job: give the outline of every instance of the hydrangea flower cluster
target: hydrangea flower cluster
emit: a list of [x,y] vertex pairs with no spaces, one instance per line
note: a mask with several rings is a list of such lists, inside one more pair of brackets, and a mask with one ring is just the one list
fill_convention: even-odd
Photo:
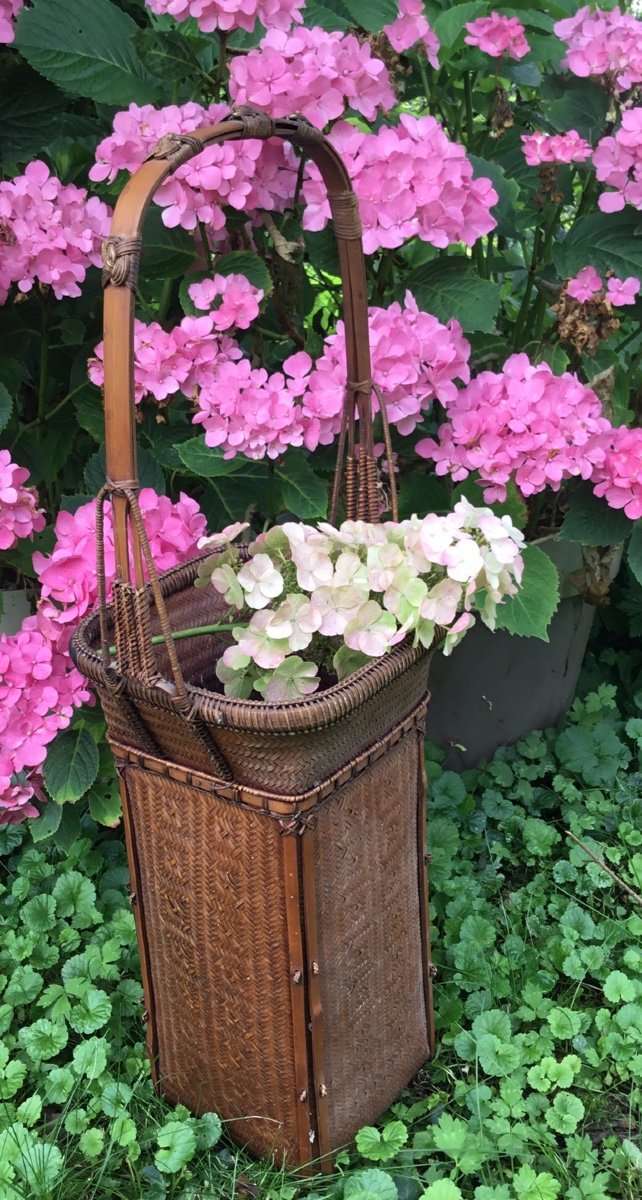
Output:
[[[208,578],[232,610],[241,611],[246,620],[233,628],[234,644],[226,649],[216,669],[227,695],[248,698],[254,691],[269,701],[297,700],[320,687],[319,666],[332,670],[339,680],[410,636],[415,645],[431,646],[437,625],[446,629],[445,650],[447,654],[474,622],[473,609],[493,629],[498,605],[516,591],[521,578],[523,537],[508,517],[499,518],[488,509],[475,508],[463,498],[450,514],[376,525],[347,520],[337,529],[324,522],[315,527],[292,522],[276,526],[250,544],[246,562],[230,543],[244,527],[230,527],[228,546],[221,552],[220,537],[215,540],[218,551],[201,569],[201,586]],[[308,650],[312,661],[301,658],[299,652]]]
[[[224,205],[240,210],[262,209],[269,211],[283,208],[293,195],[296,161],[290,148],[274,139],[264,145],[254,140],[208,146],[196,159],[183,165],[167,179],[155,194],[155,201],[164,209],[163,222],[169,227],[181,226],[188,230],[194,230],[200,220],[212,231],[222,230],[225,226]],[[88,174],[92,180],[112,182],[121,170],[132,172],[138,168],[158,140],[167,133],[191,133],[205,125],[216,123],[229,112],[229,105],[217,104],[206,108],[192,101],[181,106],[171,105],[161,109],[133,104],[115,115],[112,134],[99,143],[96,152],[96,162]]]
[[[75,670],[67,651],[73,627],[98,602],[95,538],[96,503],[92,500],[72,513],[60,512],[55,525],[56,542],[51,555],[34,554],[33,563],[41,585],[41,601],[36,616],[26,618],[18,634],[0,636],[0,824],[39,815],[31,803],[37,783],[37,772],[56,733],[68,725],[74,709],[92,698],[86,680]],[[149,489],[141,489],[140,503],[155,563],[162,572],[193,556],[205,531],[205,518],[194,501],[182,494],[177,504]],[[108,578],[113,576],[115,554],[110,510],[105,518],[105,553]]]
[[594,477],[595,484],[594,491],[598,497],[604,497],[611,508],[622,509],[631,520],[638,520],[642,515],[642,427],[630,428],[623,426],[613,430],[610,447],[601,466],[597,470]]
[[631,14],[623,13],[618,6],[609,11],[584,6],[572,16],[557,22],[554,27],[555,34],[569,47],[562,64],[578,77],[607,76],[619,90],[625,91],[642,80],[642,23]]
[[200,310],[209,312],[215,329],[220,332],[233,328],[247,329],[259,313],[260,303],[263,297],[263,289],[256,288],[245,276],[233,273],[226,276],[216,275],[211,279],[205,279],[188,287],[188,293],[195,307]]
[[548,135],[541,132],[535,132],[531,134],[525,134],[521,136],[523,151],[527,166],[537,166],[548,163],[567,164],[574,162],[585,162],[592,154],[591,144],[581,137],[576,130],[571,130],[563,134]]
[[[567,294],[580,303],[590,302],[603,291],[604,284],[602,279],[592,266],[588,266],[579,271],[577,275],[568,281],[567,288]],[[613,307],[623,307],[635,303],[641,285],[640,280],[632,276],[623,280],[611,275],[606,282],[605,297]]]
[[96,197],[87,198],[87,192],[73,184],[63,185],[51,172],[44,162],[36,159],[27,166],[23,175],[0,183],[0,304],[5,302],[12,284],[17,283],[20,292],[28,292],[37,280],[43,285],[51,286],[57,299],[67,296],[78,297],[89,265],[99,266],[101,241],[109,233],[110,209]]
[[25,0],[0,0],[0,44],[7,44],[13,42],[15,38],[15,21],[19,12],[23,6]]
[[517,18],[505,16],[494,11],[487,17],[480,17],[466,24],[467,35],[464,40],[468,45],[475,46],[493,58],[499,58],[505,55],[515,60],[519,60],[529,53],[530,47],[525,37],[525,28]]
[[[184,317],[179,326],[168,332],[156,323],[134,322],[135,400],[150,395],[161,403],[177,392],[197,399],[199,410],[193,421],[203,426],[207,445],[221,447],[228,458],[242,452],[252,458],[277,457],[290,445],[314,449],[320,444],[331,444],[339,430],[346,378],[343,323],[326,339],[322,353],[315,363],[306,352],[298,352],[285,360],[282,371],[271,374],[261,368],[253,368],[235,340],[215,330],[214,320],[238,319],[239,304],[245,320],[248,303],[258,303],[258,289],[236,291],[235,276],[225,279],[230,292],[223,292],[223,306],[208,317]],[[404,305],[370,309],[370,336],[374,382],[383,393],[389,420],[404,434],[412,431],[426,408],[436,399],[446,406],[457,396],[455,381],[468,382],[470,347],[457,320],[443,325],[433,316],[420,310],[411,294],[407,292]],[[102,342],[88,365],[91,380],[100,387],[104,380]],[[220,285],[215,280],[193,285],[191,290],[204,304]],[[373,410],[378,411],[378,399],[373,395]],[[225,310],[228,296],[233,299]]]
[[45,525],[45,518],[42,510],[37,507],[37,495],[35,489],[24,486],[29,476],[29,471],[16,465],[11,459],[10,451],[0,448],[0,550],[10,550],[16,545],[19,539],[33,537],[34,533],[41,531]]
[[[184,317],[178,326],[167,332],[157,322],[145,323],[136,319],[134,326],[134,393],[137,404],[148,394],[162,404],[179,391],[190,398],[195,390],[211,381],[215,363],[232,361],[242,356],[242,351],[236,342],[215,332],[213,315],[198,317]],[[95,347],[95,357],[88,361],[88,371],[91,381],[101,388],[104,382],[103,347],[102,342]]]
[[463,389],[449,407],[448,420],[439,427],[438,439],[421,439],[416,448],[419,455],[434,460],[437,475],[450,474],[455,481],[463,480],[473,471],[477,471],[486,502],[504,501],[508,481],[514,481],[523,496],[528,497],[549,487],[556,492],[564,479],[575,477],[590,479],[605,460],[611,424],[602,414],[600,402],[594,392],[569,372],[557,377],[547,364],[532,365],[525,354],[515,354],[507,360],[501,373],[482,372]]
[[373,120],[379,108],[391,109],[395,99],[384,62],[372,55],[369,43],[362,43],[352,34],[325,31],[316,27],[285,32],[269,30],[259,47],[242,56],[235,57],[230,64],[230,95],[237,104],[256,105],[276,118],[284,117],[296,111],[320,128],[343,114],[348,107]]
[[[459,242],[471,245],[497,225],[491,211],[498,198],[490,180],[483,177],[473,178],[473,168],[462,146],[450,141],[435,118],[429,116],[418,118],[402,113],[399,126],[383,127],[376,133],[365,133],[344,121],[334,125],[330,139],[344,160],[359,201],[365,252],[371,253],[380,248],[395,249],[414,235],[440,248]],[[313,231],[323,229],[330,217],[330,209],[318,169],[312,164],[303,191],[305,201],[304,226]]]
[[[642,107],[623,111],[621,125],[614,135],[602,138],[596,147],[593,158],[597,179],[616,190],[602,193],[598,200],[599,208],[605,212],[621,211],[627,203],[638,209],[642,209]],[[640,28],[642,36],[642,22]]]
[[440,48],[439,39],[428,23],[421,0],[399,0],[398,9],[398,15],[394,22],[383,26],[383,31],[395,51],[402,53],[413,46],[420,41],[425,49],[427,60],[436,71],[439,67],[438,55]]
[[258,20],[265,28],[289,29],[292,24],[300,22],[304,0],[144,0],[148,7],[157,15],[168,14],[178,21],[194,18],[202,32],[209,33],[217,29],[228,31],[239,28],[251,32]]

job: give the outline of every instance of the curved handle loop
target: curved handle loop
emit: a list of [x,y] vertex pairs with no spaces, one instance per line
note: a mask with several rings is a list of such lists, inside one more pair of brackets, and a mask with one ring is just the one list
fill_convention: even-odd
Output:
[[[357,200],[345,167],[338,153],[319,131],[300,116],[278,120],[251,109],[239,108],[223,121],[192,134],[164,135],[125,187],[116,204],[110,234],[103,246],[104,275],[104,376],[107,486],[112,496],[117,576],[124,584],[130,581],[128,542],[128,500],[124,492],[138,487],[134,411],[134,300],[141,246],[141,224],[154,194],[168,174],[213,143],[277,136],[303,148],[319,169],[326,186],[337,239],[343,289],[347,376],[337,468],[330,507],[331,519],[335,518],[341,489],[344,453],[348,452],[345,470],[346,516],[377,521],[377,477],[373,450],[372,393],[366,278]],[[136,527],[131,528],[135,583],[139,588],[143,583],[142,556]],[[359,443],[355,435],[355,409],[359,417]],[[385,430],[387,424],[380,397]]]

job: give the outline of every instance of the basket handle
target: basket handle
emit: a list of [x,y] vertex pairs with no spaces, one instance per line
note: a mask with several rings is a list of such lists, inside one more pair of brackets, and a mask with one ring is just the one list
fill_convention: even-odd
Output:
[[[347,375],[336,470],[330,506],[330,518],[335,520],[345,467],[345,516],[373,521],[378,520],[377,477],[373,448],[372,391],[378,392],[389,459],[390,483],[394,489],[391,445],[383,401],[371,378],[366,279],[358,205],[346,168],[334,148],[317,129],[300,116],[276,121],[256,110],[239,107],[223,121],[192,134],[164,135],[125,187],[116,204],[110,234],[103,244],[104,322],[104,376],[107,488],[112,499],[117,579],[143,586],[143,554],[138,526],[128,520],[131,493],[138,490],[135,431],[133,330],[135,292],[141,248],[141,229],[144,216],[157,188],[170,173],[212,143],[276,136],[302,147],[317,166],[326,185],[337,240],[343,288]],[[134,566],[134,581],[130,580],[128,525]],[[359,442],[355,434],[355,409],[359,417]],[[396,517],[396,499],[393,492],[393,517]]]

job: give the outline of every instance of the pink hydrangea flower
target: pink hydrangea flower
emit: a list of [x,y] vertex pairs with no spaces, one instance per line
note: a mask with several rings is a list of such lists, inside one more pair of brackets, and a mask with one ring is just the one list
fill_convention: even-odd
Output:
[[475,46],[492,57],[499,58],[505,55],[518,61],[529,53],[530,47],[525,37],[525,28],[517,18],[504,16],[493,11],[488,17],[480,17],[466,24],[467,35],[464,40],[468,45]]
[[[155,201],[164,209],[163,222],[169,227],[180,226],[189,230],[195,229],[199,221],[206,225],[212,239],[225,227],[224,205],[246,211],[283,209],[292,197],[295,185],[297,165],[292,149],[280,141],[274,139],[263,145],[257,140],[211,145],[171,175],[156,192]],[[229,110],[229,105],[216,104],[206,108],[193,102],[180,106],[172,105],[161,109],[133,104],[115,115],[112,134],[99,143],[96,152],[96,162],[89,172],[91,180],[112,182],[121,170],[131,173],[138,168],[159,138],[168,133],[190,133],[221,120]]]
[[17,16],[24,4],[24,0],[0,0],[0,44],[7,44],[13,42],[15,38],[15,21]]
[[561,64],[579,77],[604,76],[614,79],[619,89],[626,90],[642,80],[642,23],[629,13],[623,13],[619,7],[607,11],[584,6],[572,16],[557,22],[554,27],[554,33],[567,45],[568,51]]
[[230,66],[230,93],[236,104],[255,105],[278,119],[296,111],[320,128],[343,114],[347,108],[355,109],[371,121],[380,109],[390,109],[396,103],[384,62],[372,55],[369,43],[362,43],[352,34],[315,29],[299,29],[286,33],[276,30],[268,31],[258,48],[232,59]]
[[36,281],[51,287],[57,299],[67,296],[78,297],[89,265],[100,266],[100,246],[110,227],[110,209],[95,197],[89,198],[86,191],[71,184],[64,185],[52,175],[44,162],[37,160],[27,166],[23,175],[0,183],[0,241],[2,248],[0,259],[0,303],[4,303],[12,284],[17,283],[20,292],[29,292]]
[[597,484],[594,489],[596,496],[606,498],[609,505],[616,509],[622,509],[631,520],[639,520],[642,515],[642,427],[630,428],[623,426],[613,430],[608,451],[603,462],[594,475]]
[[526,163],[530,166],[536,166],[546,163],[568,164],[574,162],[583,162],[590,158],[592,151],[590,144],[578,134],[576,130],[571,130],[563,134],[547,135],[540,132],[522,135],[521,139]]
[[607,283],[607,298],[614,307],[622,307],[635,303],[637,295],[640,291],[641,281],[635,277],[628,277],[624,280],[612,276]]
[[579,302],[584,303],[591,300],[602,288],[602,279],[592,266],[587,266],[581,270],[576,276],[569,280],[567,287],[568,294]]
[[[376,133],[366,133],[345,122],[337,122],[329,138],[344,160],[358,197],[363,229],[365,252],[371,253],[380,248],[394,249],[415,236],[440,248],[462,241],[469,246],[497,225],[490,209],[497,203],[497,194],[488,178],[473,178],[473,169],[463,147],[450,141],[435,118],[428,116],[418,118],[402,113],[398,126],[384,126]],[[330,208],[318,169],[311,164],[303,190],[306,206],[303,223],[308,230],[321,230],[330,218]]]
[[44,529],[45,519],[43,511],[37,507],[37,494],[35,489],[23,486],[29,476],[29,471],[16,465],[11,459],[10,452],[5,449],[0,449],[0,550],[11,550],[21,538],[32,538],[33,534]]
[[608,136],[600,140],[593,155],[597,179],[616,190],[602,193],[598,200],[600,210],[607,212],[621,211],[627,202],[638,209],[642,209],[642,108],[633,108],[623,112],[620,127],[613,136]]
[[258,315],[263,294],[262,290],[253,286],[245,276],[237,274],[222,276],[217,274],[211,279],[205,279],[188,287],[189,295],[197,309],[210,311],[214,329],[224,331],[232,328],[247,329]]
[[448,419],[439,428],[438,439],[421,439],[416,448],[419,454],[435,462],[437,475],[450,474],[455,481],[464,480],[473,470],[478,473],[486,501],[505,500],[507,483],[512,479],[523,496],[529,497],[549,487],[556,492],[564,479],[575,477],[590,479],[605,460],[611,424],[602,414],[600,402],[594,392],[569,372],[557,377],[547,364],[532,365],[525,354],[515,354],[508,359],[501,373],[481,372],[448,407]]
[[154,14],[168,14],[178,21],[184,21],[191,17],[195,18],[201,31],[207,33],[219,29],[227,31],[239,28],[251,32],[258,20],[265,28],[289,29],[292,24],[300,22],[303,0],[144,0]]
[[423,5],[420,0],[399,0],[398,7],[398,15],[394,22],[384,26],[383,30],[394,49],[400,53],[413,47],[417,42],[421,42],[425,50],[428,61],[435,70],[439,68],[438,54],[440,47],[439,39],[430,26],[425,16]]

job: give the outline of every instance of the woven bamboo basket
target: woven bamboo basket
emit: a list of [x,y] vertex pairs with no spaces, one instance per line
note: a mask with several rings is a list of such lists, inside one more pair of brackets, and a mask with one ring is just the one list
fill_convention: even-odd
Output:
[[[164,137],[122,192],[104,250],[106,485],[99,498],[97,528],[101,604],[75,634],[72,651],[79,669],[94,682],[103,705],[120,781],[146,1008],[147,1047],[156,1084],[168,1099],[198,1112],[214,1110],[226,1120],[235,1139],[259,1156],[273,1155],[294,1167],[319,1159],[328,1170],[333,1152],[384,1110],[433,1052],[432,992],[425,859],[425,781],[422,754],[429,654],[403,644],[343,681],[299,702],[277,703],[233,700],[219,693],[214,666],[225,635],[173,640],[172,631],[215,622],[224,602],[210,589],[194,589],[199,559],[157,577],[138,506],[133,393],[133,312],[142,220],[153,193],[170,171],[213,142],[279,136],[303,148],[322,173],[329,194],[342,270],[348,378],[332,506],[335,512],[344,476],[346,515],[374,520],[377,512],[365,274],[357,202],[342,162],[320,133],[300,118],[274,121],[254,111],[240,110],[196,135]],[[112,504],[116,558],[111,604],[107,606],[102,536],[104,503]]]

